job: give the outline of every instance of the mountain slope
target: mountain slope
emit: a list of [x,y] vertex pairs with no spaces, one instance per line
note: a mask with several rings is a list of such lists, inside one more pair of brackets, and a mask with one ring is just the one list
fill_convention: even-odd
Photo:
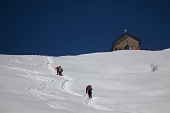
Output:
[[[94,113],[104,113],[108,112],[121,113],[169,113],[170,111],[169,104],[170,106],[170,63],[170,50],[168,49],[163,51],[141,51],[136,50],[109,52],[87,54],[75,56],[64,56],[58,57],[46,56],[24,55],[0,55],[0,99],[1,101],[0,112],[5,113],[35,113],[39,112],[44,113],[48,112],[51,113],[69,113],[73,112],[80,113],[85,113],[89,112]],[[88,84],[91,84],[93,88],[93,98],[89,100],[85,93],[85,89]],[[57,75],[54,69],[54,67],[61,65],[64,70],[62,77]],[[159,69],[153,72],[152,71],[151,64]]]

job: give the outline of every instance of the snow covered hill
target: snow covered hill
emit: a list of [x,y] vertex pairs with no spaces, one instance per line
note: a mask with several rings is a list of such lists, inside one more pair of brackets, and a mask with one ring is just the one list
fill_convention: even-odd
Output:
[[[169,113],[170,111],[170,49],[168,49],[161,51],[127,50],[121,51],[96,53],[73,56],[63,56],[59,57],[30,55],[0,55],[0,113],[72,113]],[[87,95],[85,95],[85,89],[88,84],[92,85],[93,91],[93,98],[89,100]],[[56,66],[60,66],[64,69],[63,76],[58,76],[54,69]]]

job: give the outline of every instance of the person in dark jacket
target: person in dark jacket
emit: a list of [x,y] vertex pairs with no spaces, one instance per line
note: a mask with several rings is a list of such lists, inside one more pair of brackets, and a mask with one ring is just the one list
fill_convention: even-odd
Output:
[[93,90],[91,86],[92,85],[88,85],[86,88],[86,95],[88,92],[89,99],[92,98],[92,90]]
[[60,65],[59,67],[59,75],[62,76],[64,76],[62,74],[63,70]]

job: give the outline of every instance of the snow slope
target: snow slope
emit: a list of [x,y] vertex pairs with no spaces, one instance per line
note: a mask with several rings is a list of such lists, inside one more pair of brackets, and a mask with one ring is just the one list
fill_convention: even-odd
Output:
[[[162,51],[127,50],[125,51],[107,52],[87,54],[75,56],[63,56],[59,57],[30,55],[0,55],[0,113],[72,113],[169,113],[170,111],[170,49],[167,49]],[[85,87],[91,83],[93,90],[93,98],[89,100],[85,92]],[[61,65],[64,70],[62,77],[57,75],[54,69],[54,67]],[[153,72],[151,68],[151,64],[159,68]]]

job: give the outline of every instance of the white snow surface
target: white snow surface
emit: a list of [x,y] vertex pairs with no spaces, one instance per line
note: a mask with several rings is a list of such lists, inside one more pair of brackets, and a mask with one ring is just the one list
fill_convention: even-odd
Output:
[[[159,51],[131,50],[124,50],[112,52],[106,52],[86,54],[75,56],[65,56],[55,57],[51,56],[29,55],[0,55],[0,113],[170,113],[170,48],[165,50]],[[86,86],[88,85],[92,85],[93,98],[89,100],[85,92]],[[60,65],[63,69],[63,76],[56,75],[55,67]],[[152,65],[158,68],[153,72],[150,65]]]

